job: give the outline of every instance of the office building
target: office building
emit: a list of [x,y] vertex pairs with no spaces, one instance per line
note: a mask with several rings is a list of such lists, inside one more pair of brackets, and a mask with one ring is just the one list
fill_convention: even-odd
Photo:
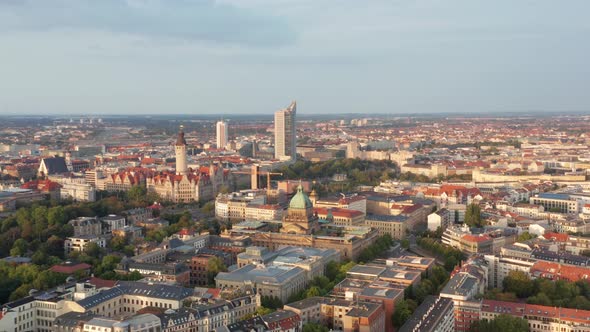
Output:
[[296,160],[296,103],[294,100],[290,106],[285,109],[275,112],[274,122],[275,136],[275,158],[281,160]]

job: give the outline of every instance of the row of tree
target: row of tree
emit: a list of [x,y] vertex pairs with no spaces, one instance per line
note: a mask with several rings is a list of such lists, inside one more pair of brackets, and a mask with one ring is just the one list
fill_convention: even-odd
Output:
[[521,271],[511,271],[507,277],[503,279],[503,289],[493,289],[485,294],[485,298],[506,301],[513,301],[513,302],[526,300],[527,303],[549,306],[581,309],[586,310],[590,310],[590,283],[586,280],[580,280],[576,282],[571,282],[563,280],[553,281],[543,278],[538,278],[533,280],[525,273]]
[[518,317],[514,317],[510,315],[505,314],[501,314],[496,317],[492,320],[482,320],[472,323],[470,330],[472,332],[495,332],[499,331],[508,332],[526,332],[530,331],[528,323],[525,319]]
[[382,255],[388,250],[390,249],[393,244],[393,240],[389,234],[384,234],[386,235],[381,236],[373,243],[366,248],[361,251],[358,257],[358,261],[361,263],[365,262],[369,262],[378,257]]
[[421,237],[417,239],[417,244],[423,249],[430,252],[440,259],[444,260],[444,266],[448,271],[452,271],[458,263],[465,259],[465,255],[459,250],[441,243],[437,239],[431,238]]
[[398,172],[397,167],[394,163],[390,161],[350,159],[333,159],[323,162],[314,162],[303,160],[299,160],[293,164],[284,166],[276,170],[283,174],[282,178],[287,179],[302,179],[302,178],[315,180],[328,178],[338,174],[346,174],[349,181],[354,185],[375,185],[382,181],[397,178]]
[[420,284],[416,287],[410,286],[405,289],[404,298],[396,308],[391,318],[394,326],[398,327],[402,326],[413,313],[419,304],[423,302],[428,295],[434,295],[439,294],[442,289],[449,279],[450,273],[443,268],[436,265],[430,272],[426,271],[422,276]]
[[288,299],[288,303],[295,302],[306,298],[326,295],[332,291],[335,285],[341,282],[346,277],[346,273],[357,264],[351,261],[343,262],[338,262],[332,261],[327,264],[325,276],[320,276],[313,279],[308,286],[308,288],[297,293],[292,294]]

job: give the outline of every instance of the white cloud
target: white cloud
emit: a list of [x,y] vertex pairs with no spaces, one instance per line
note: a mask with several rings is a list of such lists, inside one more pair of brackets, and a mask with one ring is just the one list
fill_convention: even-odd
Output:
[[237,44],[258,47],[269,47],[287,45],[294,42],[296,38],[295,32],[285,21],[280,18],[227,4],[218,3],[212,0],[168,0],[164,1],[154,0],[97,0],[12,0],[8,2],[0,2],[0,17],[11,18],[0,21],[0,32],[22,30],[43,31],[62,28],[101,30],[118,33],[142,35],[154,38],[166,38],[226,44]]

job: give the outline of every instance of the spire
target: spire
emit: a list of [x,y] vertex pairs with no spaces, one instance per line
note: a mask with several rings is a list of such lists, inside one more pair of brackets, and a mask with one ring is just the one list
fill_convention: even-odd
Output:
[[289,111],[296,112],[297,105],[295,100],[289,105],[288,109]]
[[178,134],[176,144],[177,146],[182,145],[186,145],[186,141],[184,135],[184,130],[183,132],[184,126],[182,125],[180,125],[180,129]]

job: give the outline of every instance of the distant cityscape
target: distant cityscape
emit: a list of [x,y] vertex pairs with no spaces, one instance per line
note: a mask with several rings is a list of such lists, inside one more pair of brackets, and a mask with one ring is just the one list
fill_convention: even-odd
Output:
[[0,332],[38,331],[43,332],[347,331],[487,331],[507,325],[506,331],[590,331],[590,116],[582,114],[537,115],[360,116],[299,117],[295,100],[272,115],[252,117],[81,116],[3,117],[0,126]]

